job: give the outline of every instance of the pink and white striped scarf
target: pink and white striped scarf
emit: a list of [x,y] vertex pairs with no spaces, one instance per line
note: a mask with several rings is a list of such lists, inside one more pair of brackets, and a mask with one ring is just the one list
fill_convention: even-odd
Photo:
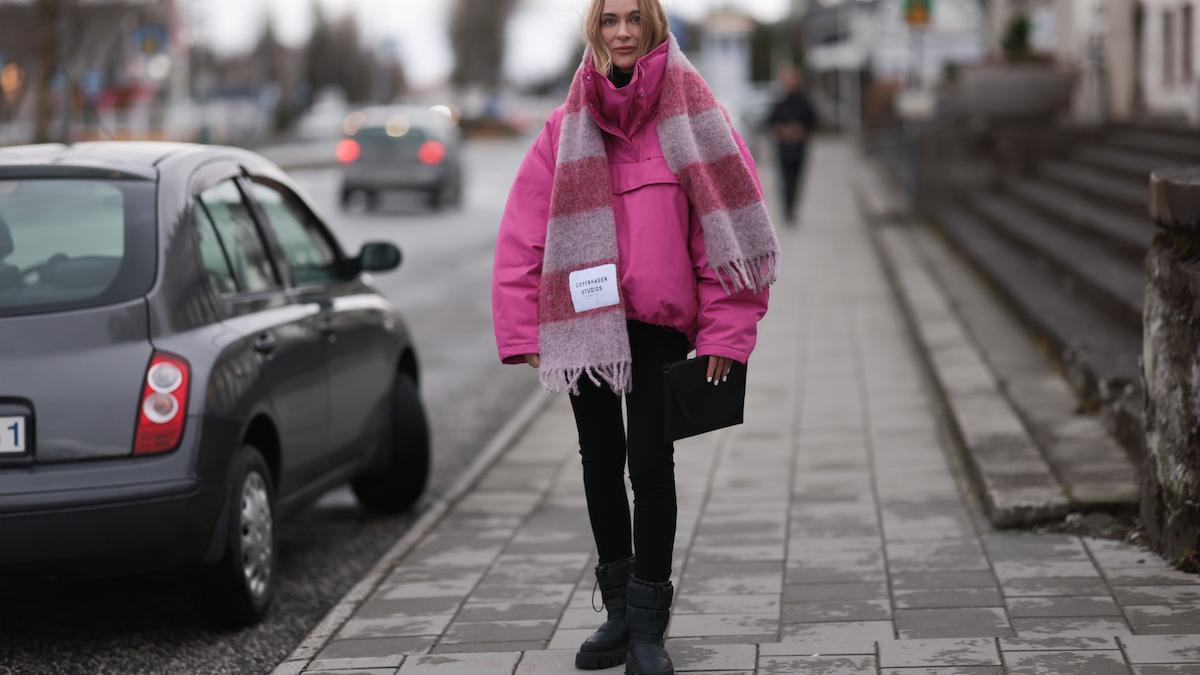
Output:
[[[568,283],[570,273],[611,263],[620,266],[608,162],[603,136],[587,108],[586,89],[592,55],[589,47],[569,89],[559,140],[539,293],[539,320],[540,380],[548,391],[578,393],[578,379],[585,374],[598,386],[603,379],[617,394],[632,390],[631,357],[623,296],[618,304],[576,313]],[[657,129],[666,162],[677,177],[702,225],[708,262],[728,294],[743,289],[762,291],[777,279],[779,246],[762,194],[733,137],[729,118],[697,71],[682,53],[673,35],[669,37],[667,64],[656,118]]]

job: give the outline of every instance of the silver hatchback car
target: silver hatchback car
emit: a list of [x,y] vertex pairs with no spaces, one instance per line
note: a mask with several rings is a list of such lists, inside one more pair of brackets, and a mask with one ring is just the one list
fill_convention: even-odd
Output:
[[436,110],[414,106],[382,106],[368,108],[348,114],[343,125],[344,137],[335,149],[342,168],[341,200],[345,208],[361,195],[368,210],[378,209],[382,192],[395,190],[416,191],[424,194],[429,206],[436,210],[461,204],[463,186],[460,131],[452,116]]

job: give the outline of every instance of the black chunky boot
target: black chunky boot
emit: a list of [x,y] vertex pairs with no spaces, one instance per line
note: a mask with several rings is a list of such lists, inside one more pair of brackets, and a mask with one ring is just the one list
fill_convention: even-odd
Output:
[[658,583],[648,582],[631,575],[628,585],[626,619],[630,632],[629,650],[626,656],[626,675],[674,675],[673,663],[664,646],[664,637],[668,625],[673,595],[673,587],[670,581]]
[[607,668],[619,665],[624,662],[629,641],[629,630],[626,623],[626,586],[633,569],[634,557],[595,566],[595,571],[598,585],[602,593],[603,604],[608,612],[607,619],[596,632],[583,642],[576,656],[575,664],[578,669],[591,670]]

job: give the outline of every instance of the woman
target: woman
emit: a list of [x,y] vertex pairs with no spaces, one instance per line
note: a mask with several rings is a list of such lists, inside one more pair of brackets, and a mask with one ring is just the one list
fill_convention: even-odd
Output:
[[[498,234],[492,289],[494,323],[501,361],[533,365],[547,390],[569,391],[578,433],[589,516],[600,559],[595,571],[609,619],[580,647],[575,663],[581,669],[599,669],[626,662],[626,673],[651,674],[674,673],[663,643],[674,589],[670,581],[677,512],[672,444],[664,443],[663,365],[686,357],[691,348],[708,361],[707,380],[718,387],[734,361],[747,362],[778,266],[778,243],[763,200],[753,159],[721,108],[671,36],[660,0],[592,0],[584,23],[587,48],[564,105],[554,112],[526,157],[514,182]],[[635,497],[632,533],[624,480],[626,456]],[[625,396],[629,432],[622,426],[621,395]]]

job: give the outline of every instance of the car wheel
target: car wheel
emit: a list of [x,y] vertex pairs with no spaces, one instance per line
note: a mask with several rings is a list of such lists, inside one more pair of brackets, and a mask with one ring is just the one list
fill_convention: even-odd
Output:
[[416,384],[408,374],[400,374],[396,377],[392,397],[392,422],[385,433],[385,448],[389,455],[386,466],[361,475],[352,481],[352,488],[360,503],[369,510],[386,513],[400,512],[412,506],[423,493],[428,479],[430,459],[430,436],[428,423]]
[[210,624],[220,627],[238,627],[252,625],[260,621],[267,611],[275,586],[277,552],[273,485],[267,464],[258,450],[251,446],[244,446],[235,458],[228,498],[231,506],[225,550],[221,561],[200,571],[192,583],[193,601],[197,610]]

